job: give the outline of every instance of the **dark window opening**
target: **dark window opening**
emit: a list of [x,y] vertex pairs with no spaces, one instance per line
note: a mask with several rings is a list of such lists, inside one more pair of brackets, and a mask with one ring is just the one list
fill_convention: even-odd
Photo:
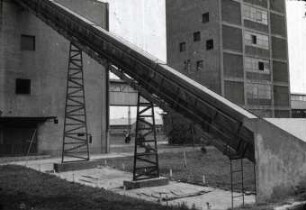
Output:
[[258,62],[258,68],[259,70],[264,71],[264,63],[262,62]]
[[35,51],[35,36],[27,35],[21,35],[21,50],[34,51]]
[[250,36],[252,37],[252,42],[253,44],[257,44],[257,37],[254,35]]
[[206,42],[206,49],[209,50],[210,50],[214,48],[214,44],[212,39],[208,40]]
[[203,60],[199,60],[201,61],[197,61],[196,66],[196,70],[199,71],[203,69]]
[[179,49],[181,53],[182,52],[186,51],[186,43],[185,42],[181,42],[179,45]]
[[197,32],[193,33],[193,40],[196,41],[200,41],[201,40],[201,36],[200,32]]
[[206,23],[209,22],[210,18],[209,20],[209,13],[208,12],[203,14],[202,15],[202,23]]
[[190,72],[191,68],[191,63],[189,58],[188,60],[184,61],[184,70],[188,72]]
[[31,94],[31,80],[29,79],[16,79],[16,84],[15,93],[18,94]]

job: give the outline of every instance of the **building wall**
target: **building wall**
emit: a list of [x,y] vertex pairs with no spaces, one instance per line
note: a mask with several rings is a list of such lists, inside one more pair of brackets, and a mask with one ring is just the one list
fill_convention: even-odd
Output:
[[[59,121],[57,125],[52,121],[39,125],[38,136],[38,151],[42,154],[60,154],[61,150],[62,142],[66,88],[66,80],[69,51],[69,42],[41,21],[31,14],[15,5],[12,1],[3,1],[1,11],[2,18],[1,37],[0,67],[1,97],[1,104],[0,110],[4,110],[2,116],[13,117],[21,116],[26,117],[37,117],[56,116]],[[91,146],[92,152],[106,152],[107,117],[106,88],[106,73],[105,68],[84,54],[84,65],[86,100],[89,133],[93,135],[93,142]],[[58,0],[58,2],[62,3],[77,12],[83,13],[102,26],[106,26],[106,5],[95,1],[84,1]],[[31,79],[31,94],[27,95],[15,95],[15,79],[17,78]],[[21,34],[35,36],[35,51],[31,51],[21,50]],[[94,12],[88,13],[89,9]]]
[[[184,0],[167,0],[166,5],[167,42],[167,54],[168,64],[175,69],[197,81],[218,93],[221,93],[221,86],[220,79],[221,75],[220,66],[220,38],[218,5],[218,1],[207,1],[195,0],[191,2]],[[206,47],[206,42],[209,40],[213,40],[213,49],[207,50]],[[209,21],[204,23],[202,20],[202,14],[209,12]],[[200,41],[194,41],[194,33],[200,32]],[[185,43],[185,50],[180,50],[180,44]],[[203,62],[199,69],[196,63],[201,61]]]
[[[237,104],[263,117],[290,117],[289,81],[287,46],[287,41],[285,1],[251,0],[238,1],[234,0],[210,0],[206,1],[168,0],[166,4],[168,60],[168,64],[178,70]],[[206,50],[206,42],[209,38],[214,40],[214,50]],[[201,32],[201,40],[196,43],[193,39],[193,34],[196,30]],[[202,15],[209,11],[209,21],[203,22]],[[203,68],[199,71],[196,64],[198,60],[203,60]],[[184,50],[180,49],[181,43],[185,43]]]
[[262,119],[253,119],[246,122],[244,124],[254,131],[254,135],[256,164],[256,192],[256,202],[260,203],[272,200],[280,200],[296,194],[298,190],[306,187],[305,179],[306,167],[306,157],[305,152],[306,148],[305,137],[301,140],[295,136],[302,137],[304,136],[300,133],[303,125],[305,128],[305,120],[290,119],[286,124],[285,120],[269,119],[272,123]]

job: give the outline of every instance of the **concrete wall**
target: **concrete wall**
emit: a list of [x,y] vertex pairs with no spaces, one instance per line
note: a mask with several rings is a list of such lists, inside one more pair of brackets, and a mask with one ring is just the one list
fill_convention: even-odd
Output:
[[[30,117],[57,116],[59,120],[59,124],[53,124],[53,121],[44,123],[39,126],[38,137],[38,149],[40,154],[60,154],[62,143],[64,113],[66,85],[66,79],[68,59],[69,42],[49,27],[34,16],[18,7],[11,1],[4,1],[1,13],[2,17],[1,38],[0,65],[1,105],[0,110],[3,110],[3,116],[8,116],[12,117],[17,116]],[[89,133],[93,134],[93,143],[91,147],[92,152],[106,152],[106,118],[107,114],[106,95],[106,73],[105,68],[85,55],[84,60],[85,85]],[[97,12],[92,13],[91,19],[98,23],[105,24],[105,5],[97,2],[88,0],[87,4],[92,6],[91,10],[95,9]],[[31,79],[31,95],[15,95],[15,78],[22,78]],[[20,51],[20,38],[21,34],[31,35],[35,36],[36,47],[35,51]],[[76,11],[89,15],[83,1],[83,4],[74,4],[76,1],[58,0],[59,2],[63,2],[71,7]]]
[[[284,119],[278,120],[268,120],[275,123],[273,124],[263,119],[253,119],[245,122],[245,125],[254,131],[255,140],[256,172],[256,176],[257,202],[261,203],[271,199],[281,199],[293,194],[298,188],[306,187],[305,177],[306,179],[306,142],[289,133],[284,130]],[[296,128],[292,125],[289,130],[294,133],[300,129],[300,125]],[[281,126],[281,128],[276,126],[276,124]]]
[[114,33],[139,47],[163,61],[165,62],[167,61],[166,50],[166,43],[165,4],[165,0],[98,0],[100,1],[109,3],[109,28],[110,32]]
[[[220,32],[219,3],[215,0],[204,1],[198,0],[191,1],[181,0],[166,0],[167,48],[167,52],[168,64],[172,67],[191,78],[220,94],[221,92],[221,83],[220,79],[221,75],[220,44],[221,46],[220,37]],[[193,33],[198,31],[201,33],[201,40],[195,42],[193,39]],[[209,50],[206,49],[206,41],[212,39],[214,45],[213,49]],[[209,21],[205,23],[202,22],[202,14],[206,13],[209,12]],[[186,42],[186,49],[184,52],[180,52],[179,46],[181,42]],[[203,68],[198,71],[196,67],[196,62],[201,60],[203,61]],[[187,68],[185,62],[190,59],[190,64]]]

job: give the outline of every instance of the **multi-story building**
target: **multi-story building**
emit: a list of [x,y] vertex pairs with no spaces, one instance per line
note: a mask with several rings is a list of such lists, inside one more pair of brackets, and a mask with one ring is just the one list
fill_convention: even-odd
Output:
[[290,102],[287,45],[286,15],[285,0],[166,0],[167,41],[167,58],[168,64],[188,76],[230,100],[263,117],[290,117]]
[[[0,5],[0,109],[2,113],[0,117],[0,155],[25,154],[31,144],[31,153],[40,154],[61,154],[64,122],[67,75],[69,52],[69,42],[55,31],[29,12],[21,8],[11,0],[1,0]],[[107,90],[107,72],[104,67],[84,54],[84,72],[88,126],[88,131],[93,137],[90,146],[92,152],[101,153],[107,151],[107,115],[108,111]],[[107,27],[107,5],[100,2],[88,0],[54,0],[91,20],[96,24],[102,27]]]

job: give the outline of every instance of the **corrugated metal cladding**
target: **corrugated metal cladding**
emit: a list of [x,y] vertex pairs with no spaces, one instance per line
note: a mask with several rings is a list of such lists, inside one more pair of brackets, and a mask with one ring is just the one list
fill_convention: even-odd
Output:
[[238,55],[225,53],[223,54],[224,72],[224,73],[226,77],[232,77],[243,78],[243,71],[244,73],[243,64],[243,59],[242,55]]
[[[230,0],[223,0],[222,3],[222,20],[224,21],[238,25],[241,25],[241,8],[240,3]],[[229,12],[230,11],[232,12]]]
[[289,118],[290,116],[290,112],[287,110],[275,110],[275,117],[278,118]]
[[276,12],[284,13],[285,11],[285,1],[283,0],[270,0],[270,6],[271,10],[278,11]]
[[241,29],[228,26],[223,25],[222,28],[223,46],[224,49],[232,50],[235,51],[242,52],[242,31]]
[[274,100],[275,106],[284,106],[288,107],[289,105],[289,92],[288,87],[278,86],[274,86],[273,88],[274,96]]
[[252,81],[256,80],[260,81],[264,80],[267,81],[271,81],[271,75],[269,74],[263,74],[259,73],[247,72],[246,76],[248,80],[252,80]]
[[225,81],[224,86],[225,84],[225,98],[226,98],[235,103],[240,105],[244,105],[244,84],[245,83],[241,82]]
[[287,41],[288,40],[279,38],[275,37],[272,37],[272,55],[273,59],[287,60]]
[[273,81],[276,82],[284,82],[288,83],[288,76],[287,63],[283,62],[273,61]]
[[272,100],[268,99],[264,99],[252,98],[248,98],[247,101],[248,104],[253,105],[269,105],[269,107],[272,103]]
[[261,6],[267,8],[268,4],[267,0],[244,0],[244,2],[245,2],[256,5]]
[[263,32],[268,33],[269,29],[267,25],[265,25],[258,23],[248,20],[244,20],[244,26],[247,28],[258,30]]
[[285,20],[284,16],[277,15],[277,14],[272,13],[270,14],[271,24],[271,33],[273,34],[280,35],[284,37],[286,37],[286,29]]
[[258,56],[266,58],[268,58],[269,60],[270,54],[269,50],[259,48],[251,46],[245,46],[245,52],[247,55]]
[[272,115],[272,111],[267,109],[266,110],[258,109],[252,109],[251,112],[262,117],[271,117]]

